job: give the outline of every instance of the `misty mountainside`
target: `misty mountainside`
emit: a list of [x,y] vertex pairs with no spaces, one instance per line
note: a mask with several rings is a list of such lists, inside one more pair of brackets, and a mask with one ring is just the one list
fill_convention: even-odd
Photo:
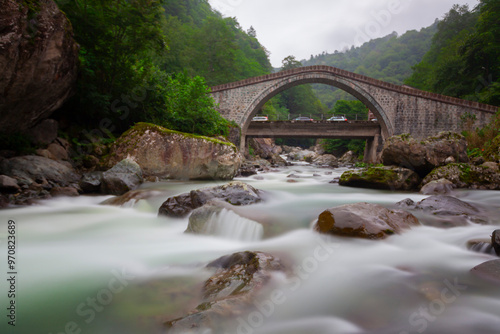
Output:
[[[371,40],[358,47],[353,47],[343,52],[336,51],[330,54],[325,52],[315,56],[311,55],[310,59],[300,61],[304,66],[321,65],[331,66],[384,81],[396,84],[403,84],[405,79],[412,75],[413,72],[412,67],[419,63],[431,47],[432,39],[437,30],[437,22],[427,28],[423,28],[419,31],[413,30],[407,32],[400,36],[395,32],[384,37]],[[325,85],[313,85],[314,92],[323,103],[331,109],[337,100],[351,100],[354,98],[347,93],[334,87]]]

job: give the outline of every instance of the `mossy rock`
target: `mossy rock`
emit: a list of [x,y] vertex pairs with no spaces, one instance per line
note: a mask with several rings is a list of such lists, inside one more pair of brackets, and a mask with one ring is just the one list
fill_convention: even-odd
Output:
[[382,167],[370,167],[360,170],[347,171],[342,174],[339,183],[342,186],[388,190],[402,190],[404,191],[417,189],[418,186],[421,180],[418,175],[414,171],[404,168],[393,166],[384,166]]

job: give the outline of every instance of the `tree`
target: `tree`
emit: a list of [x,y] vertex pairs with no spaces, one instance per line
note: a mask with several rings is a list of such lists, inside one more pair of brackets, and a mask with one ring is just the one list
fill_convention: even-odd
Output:
[[303,66],[301,62],[296,60],[295,56],[290,55],[282,60],[282,66],[280,70],[281,71],[298,68]]

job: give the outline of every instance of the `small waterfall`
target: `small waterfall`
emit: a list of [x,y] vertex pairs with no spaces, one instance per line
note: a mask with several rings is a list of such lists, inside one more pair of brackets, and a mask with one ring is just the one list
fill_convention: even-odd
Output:
[[264,232],[263,226],[259,223],[242,217],[230,210],[222,209],[220,212],[212,214],[205,225],[205,231],[207,234],[226,238],[228,239],[246,241],[257,241],[263,238],[262,237]]
[[495,251],[492,246],[491,243],[483,242],[478,242],[478,243],[471,245],[470,250],[477,252],[484,253],[492,255],[496,255]]

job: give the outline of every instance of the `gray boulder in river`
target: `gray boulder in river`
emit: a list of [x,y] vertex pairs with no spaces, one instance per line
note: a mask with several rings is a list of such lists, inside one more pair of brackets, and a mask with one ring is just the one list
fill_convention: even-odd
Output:
[[320,214],[314,228],[318,232],[325,234],[330,234],[339,236],[365,238],[366,239],[382,239],[395,234],[399,234],[412,227],[420,225],[418,219],[410,213],[400,210],[391,210],[376,204],[364,203],[357,203],[331,208]]
[[234,181],[221,186],[204,188],[196,190],[173,197],[168,198],[162,205],[159,210],[159,215],[174,217],[181,217],[185,216],[195,209],[200,207],[214,199],[218,199],[236,206],[248,205],[260,202],[264,199],[262,198],[263,192],[245,183],[237,181]]
[[150,123],[138,123],[119,138],[110,149],[110,153],[104,163],[106,167],[110,168],[123,159],[130,158],[137,162],[142,169],[144,177],[156,177],[166,179],[193,180],[230,180],[234,178],[241,163],[241,157],[236,147],[232,144],[218,139],[177,132]]

